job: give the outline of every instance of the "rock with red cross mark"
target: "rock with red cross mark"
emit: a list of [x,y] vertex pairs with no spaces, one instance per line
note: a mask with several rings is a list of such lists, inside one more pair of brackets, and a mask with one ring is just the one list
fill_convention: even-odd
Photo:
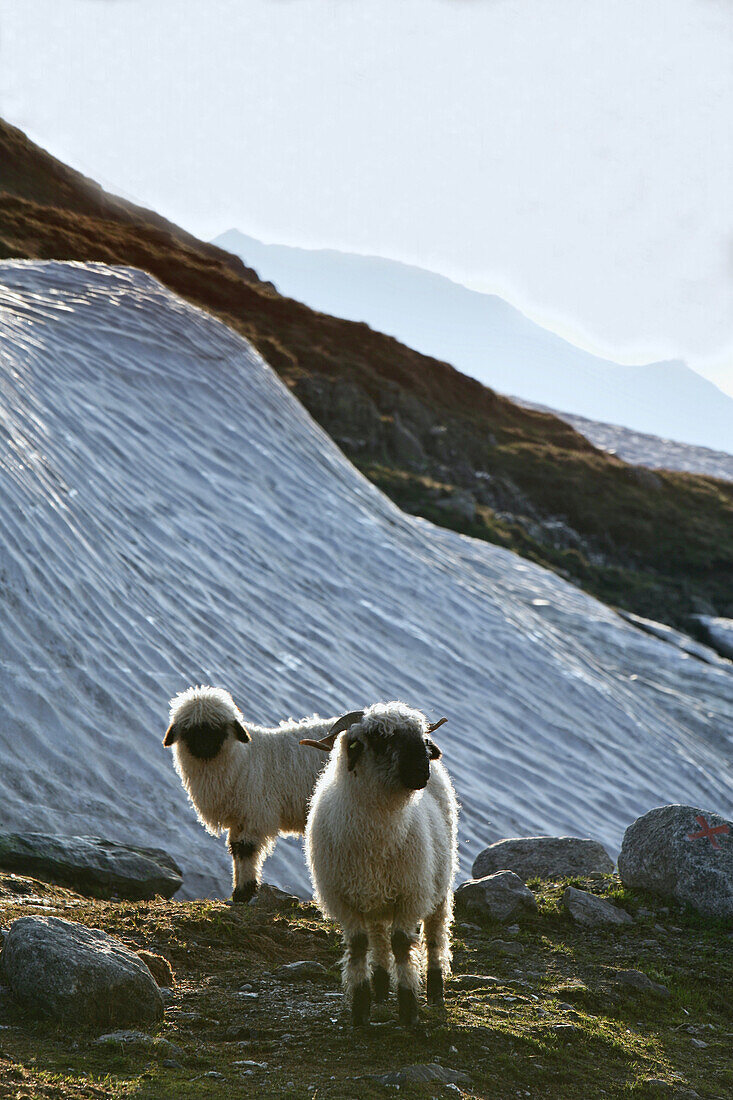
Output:
[[733,918],[733,822],[712,811],[684,805],[666,805],[652,810],[640,817],[626,830],[618,862],[619,872],[625,885],[652,893],[665,898],[688,903],[703,914],[718,918]]

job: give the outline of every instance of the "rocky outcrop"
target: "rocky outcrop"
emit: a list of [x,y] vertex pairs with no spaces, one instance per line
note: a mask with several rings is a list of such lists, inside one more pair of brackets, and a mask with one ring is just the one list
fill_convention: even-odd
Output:
[[564,877],[584,876],[595,872],[612,873],[614,862],[600,843],[594,840],[571,837],[537,836],[533,837],[504,839],[491,844],[476,857],[472,869],[473,878],[478,878],[506,869],[513,871],[524,880],[535,878],[550,879]]
[[705,915],[717,918],[733,918],[733,822],[709,810],[703,810],[687,805],[669,805],[653,809],[639,818],[626,830],[618,863],[622,882],[627,886],[690,905]]
[[157,1021],[163,1017],[163,1002],[157,985],[145,963],[115,938],[100,930],[86,927],[54,917],[28,916],[15,921],[7,935],[0,960],[3,976],[17,1000],[32,1009],[71,1024],[125,1027],[136,1023]]
[[131,900],[146,900],[160,895],[169,899],[182,885],[182,871],[171,857],[160,849],[129,846],[91,836],[55,836],[39,833],[0,833],[0,869],[32,876],[43,881],[71,887],[80,893],[100,897],[115,896]]

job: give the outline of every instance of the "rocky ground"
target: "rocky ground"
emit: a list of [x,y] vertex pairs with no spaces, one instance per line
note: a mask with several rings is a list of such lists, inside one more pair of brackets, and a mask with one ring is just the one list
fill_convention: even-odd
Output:
[[[454,976],[449,984],[445,1009],[423,1009],[421,1027],[411,1032],[396,1025],[394,1004],[377,1011],[369,1029],[352,1029],[339,990],[339,937],[311,906],[272,898],[266,889],[254,905],[233,907],[222,901],[95,901],[21,875],[0,874],[0,924],[5,932],[21,915],[48,914],[106,930],[132,949],[152,951],[169,961],[176,979],[160,971],[165,1007],[164,1023],[124,1032],[35,1016],[0,985],[0,1098],[101,1097],[171,1098],[251,1096],[285,1098],[417,1097],[458,1095],[491,1098],[688,1097],[725,1098],[733,1095],[731,983],[733,979],[733,935],[730,922],[715,922],[676,906],[662,905],[624,889],[612,874],[552,882],[530,881],[538,909],[524,908],[514,924],[458,913],[456,925]],[[568,884],[613,902],[634,917],[630,923],[587,927],[576,922],[562,901]]]

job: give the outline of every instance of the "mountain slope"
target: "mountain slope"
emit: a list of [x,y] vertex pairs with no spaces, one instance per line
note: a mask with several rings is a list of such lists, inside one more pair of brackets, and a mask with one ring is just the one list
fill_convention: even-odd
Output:
[[[337,713],[377,698],[402,697],[450,720],[441,741],[463,805],[460,852],[464,872],[481,845],[497,836],[550,831],[593,835],[617,849],[625,824],[660,801],[686,801],[728,812],[732,790],[733,682],[729,663],[706,664],[635,628],[553,574],[506,551],[403,515],[355,470],[259,357],[230,329],[178,299],[142,272],[95,265],[0,263],[0,756],[0,799],[3,827],[34,829],[88,832],[164,846],[182,863],[189,893],[227,890],[226,850],[197,824],[161,740],[170,694],[195,681],[230,685],[246,715],[261,722],[310,712]],[[293,843],[279,846],[269,870],[284,885],[306,886],[302,859]]]
[[366,326],[321,314],[279,294],[233,257],[197,242],[157,216],[120,202],[127,214],[121,215],[114,199],[54,159],[0,119],[0,256],[83,261],[94,260],[143,268],[173,290],[248,338],[318,421],[367,476],[407,510],[457,530],[507,546],[575,581],[613,605],[687,629],[693,614],[733,617],[733,486],[708,479],[677,474],[648,475],[594,449],[584,437],[555,416],[518,406],[443,362],[425,356]]
[[315,309],[358,321],[364,321],[428,355],[445,360],[494,389],[539,404],[656,435],[733,453],[733,399],[678,360],[627,367],[589,354],[542,328],[497,296],[474,292],[440,275],[394,261],[327,250],[308,250],[278,245],[265,245],[233,228],[213,242],[255,267],[262,277],[273,281],[281,292],[304,301]]

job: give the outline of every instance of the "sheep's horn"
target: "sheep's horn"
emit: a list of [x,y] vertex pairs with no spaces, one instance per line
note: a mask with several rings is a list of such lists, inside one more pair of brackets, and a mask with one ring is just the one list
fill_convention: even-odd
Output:
[[309,739],[300,740],[300,745],[308,746],[317,748],[327,752],[331,751],[338,735],[342,732],[358,722],[364,717],[364,711],[357,711],[347,713],[336,721],[325,737],[318,741]]
[[435,723],[428,725],[428,732],[432,733],[448,721],[447,717],[443,717]]

